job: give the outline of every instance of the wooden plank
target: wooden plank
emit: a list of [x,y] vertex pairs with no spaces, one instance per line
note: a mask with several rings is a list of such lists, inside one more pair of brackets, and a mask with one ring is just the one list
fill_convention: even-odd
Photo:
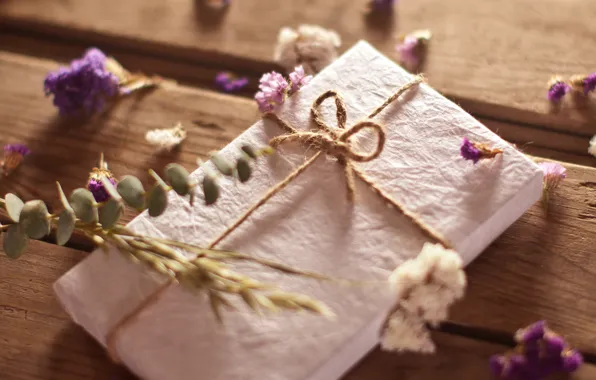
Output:
[[[82,259],[87,253],[39,242],[32,242],[19,260],[11,260],[0,253],[0,332],[2,346],[0,353],[0,373],[5,380],[30,380],[49,379],[72,380],[104,380],[108,379],[135,380],[134,376],[124,369],[111,363],[101,347],[79,327],[70,322],[52,293],[51,285],[62,273]],[[347,375],[343,380],[383,380],[391,378],[406,380],[433,380],[439,378],[447,380],[471,379],[482,380],[491,378],[488,368],[488,358],[492,355],[506,351],[508,347],[437,332],[434,337],[438,347],[437,354],[432,356],[411,354],[399,355],[382,352],[376,349]],[[596,374],[596,367],[587,364],[573,378],[577,380],[593,379]]]
[[132,379],[132,377],[122,377],[127,372],[122,368],[110,363],[102,348],[88,335],[81,329],[73,324],[62,309],[52,292],[51,285],[59,276],[87,255],[87,253],[40,242],[31,242],[21,258],[14,260],[8,259],[0,250],[0,348],[0,378],[8,380],[58,379],[63,380],[105,380],[117,375],[120,380]]
[[[161,169],[167,162],[175,160],[192,169],[196,157],[224,145],[258,118],[255,105],[248,100],[181,87],[175,90],[159,90],[139,99],[125,99],[108,116],[93,123],[77,126],[62,125],[55,117],[55,110],[41,92],[40,85],[46,70],[55,64],[7,53],[0,53],[0,76],[6,84],[0,88],[0,115],[3,121],[0,130],[7,142],[25,142],[35,151],[15,174],[0,182],[0,192],[17,191],[27,199],[36,197],[55,202],[54,180],[60,179],[67,191],[84,184],[89,168],[93,166],[100,152],[105,152],[116,175],[133,174],[145,179],[147,168]],[[594,267],[590,262],[591,249],[595,241],[593,192],[596,187],[596,169],[570,166],[568,179],[559,190],[549,217],[545,217],[538,205],[533,208],[470,267],[470,288],[468,298],[454,310],[453,321],[462,324],[492,329],[512,334],[517,328],[540,318],[546,318],[559,330],[585,351],[596,353],[596,327],[590,323],[591,316],[596,314],[596,297],[590,289],[596,280]],[[145,130],[169,125],[176,121],[200,120],[200,126],[190,128],[189,139],[177,154],[157,156],[143,140]],[[504,129],[503,123],[492,126]]]
[[390,22],[381,27],[379,20],[367,19],[361,11],[369,0],[315,0],[307,2],[289,2],[282,7],[272,6],[271,0],[236,1],[224,12],[216,14],[206,12],[200,1],[169,0],[156,2],[107,0],[98,2],[92,0],[40,2],[10,0],[0,3],[0,19],[4,25],[21,30],[40,32],[47,37],[58,36],[91,44],[128,48],[149,54],[243,70],[264,71],[272,67],[271,57],[277,33],[282,26],[304,23],[319,24],[336,30],[344,37],[344,50],[359,39],[366,39],[390,56],[395,57],[395,34],[419,28],[432,28],[434,37],[425,69],[434,88],[467,105],[467,109],[480,114],[510,120],[550,126],[557,129],[592,132],[590,125],[595,121],[594,102],[567,103],[555,113],[545,99],[545,86],[550,76],[557,73],[564,76],[592,71],[596,55],[590,36],[596,36],[596,26],[588,16],[596,11],[596,2],[547,0],[538,3],[533,0],[485,0],[480,7],[474,0],[420,0],[400,3]]

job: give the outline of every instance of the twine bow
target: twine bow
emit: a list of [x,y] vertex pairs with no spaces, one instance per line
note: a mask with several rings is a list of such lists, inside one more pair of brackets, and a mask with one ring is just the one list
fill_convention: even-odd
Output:
[[[315,154],[291,173],[282,181],[273,187],[209,245],[207,249],[212,249],[234,231],[273,196],[282,190],[316,161],[323,154],[327,154],[337,158],[337,162],[343,166],[346,175],[347,195],[350,201],[354,200],[355,189],[354,178],[357,177],[366,184],[376,194],[385,201],[387,205],[396,209],[424,232],[430,238],[442,244],[447,248],[451,248],[451,244],[439,233],[419,219],[416,215],[406,210],[402,204],[376,185],[374,181],[353,164],[356,162],[368,162],[378,157],[382,152],[386,138],[383,126],[371,120],[406,91],[424,81],[423,76],[416,76],[413,80],[401,87],[363,121],[357,123],[351,127],[346,128],[346,107],[341,97],[337,92],[330,90],[319,96],[311,108],[310,113],[311,118],[319,130],[313,131],[298,131],[276,115],[272,113],[265,114],[264,117],[274,121],[288,133],[270,139],[270,146],[275,147],[292,142],[299,142],[318,151]],[[119,361],[115,348],[115,343],[120,332],[127,326],[135,322],[142,311],[156,303],[167,288],[173,283],[171,279],[156,289],[153,293],[122,319],[111,329],[106,338],[106,344],[112,360]],[[372,152],[366,152],[355,149],[351,144],[350,138],[364,129],[369,129],[376,133],[377,146]],[[322,118],[318,108],[327,98],[334,98],[336,106],[337,128],[330,128]]]

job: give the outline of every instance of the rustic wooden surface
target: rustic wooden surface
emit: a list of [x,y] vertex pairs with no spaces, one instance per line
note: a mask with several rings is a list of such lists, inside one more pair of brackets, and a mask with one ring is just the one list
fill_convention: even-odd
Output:
[[[596,26],[588,15],[596,13],[596,3],[577,0],[485,0],[480,7],[470,0],[430,0],[402,1],[390,22],[381,27],[363,16],[362,9],[367,0],[315,0],[284,3],[283,8],[271,0],[236,1],[221,17],[206,14],[197,1],[175,0],[149,1],[45,1],[0,0],[0,143],[25,142],[34,152],[14,176],[0,180],[0,194],[14,191],[26,199],[41,198],[56,206],[54,181],[59,180],[67,192],[84,185],[88,173],[103,150],[115,175],[134,174],[146,182],[149,167],[160,171],[168,162],[177,161],[192,170],[196,158],[225,145],[259,118],[254,101],[187,87],[155,91],[123,100],[101,116],[87,122],[61,120],[40,87],[46,72],[79,55],[89,45],[96,45],[115,56],[129,69],[164,75],[191,87],[212,88],[214,73],[225,68],[249,76],[252,84],[241,95],[250,97],[262,72],[276,67],[271,58],[277,32],[281,26],[314,23],[336,29],[344,39],[343,51],[359,39],[367,39],[394,59],[395,35],[417,28],[429,28],[435,33],[424,70],[432,84],[493,130],[529,154],[593,167],[596,159],[587,154],[588,141],[596,131],[596,99],[567,99],[558,111],[545,102],[545,84],[551,74],[591,73],[596,56],[590,36],[596,35]],[[536,204],[468,268],[469,286],[465,300],[454,307],[451,319],[436,336],[439,348],[438,356],[395,356],[375,351],[348,375],[345,380],[379,380],[490,379],[486,360],[493,354],[506,350],[515,329],[542,318],[584,352],[589,363],[596,362],[596,328],[591,321],[596,312],[596,298],[590,290],[596,279],[596,267],[590,259],[596,240],[596,169],[568,164],[569,176],[553,199],[548,215]],[[34,241],[20,260],[14,262],[0,255],[0,379],[23,380],[134,379],[126,370],[110,363],[101,348],[85,332],[67,319],[51,292],[51,283],[88,253]],[[180,120],[189,130],[189,137],[179,151],[158,155],[143,139],[146,130],[170,126]],[[585,380],[596,378],[594,366],[588,365],[571,378]],[[75,241],[72,246],[90,250],[90,245]]]
[[[103,349],[81,328],[70,321],[56,300],[51,289],[51,283],[72,266],[88,255],[79,251],[40,242],[32,242],[19,261],[0,256],[0,347],[0,379],[9,380],[135,380],[134,376],[125,369],[110,362]],[[415,355],[395,355],[375,350],[353,369],[343,380],[425,380],[434,379],[457,380],[464,379],[491,380],[487,363],[491,355],[506,352],[508,347],[436,332],[434,336],[438,349],[435,356]],[[573,380],[590,380],[596,376],[596,367],[587,364],[574,376]]]
[[566,131],[594,133],[594,101],[573,105],[569,102],[555,113],[545,99],[545,85],[552,74],[568,75],[593,71],[596,51],[589,36],[596,36],[596,26],[590,16],[596,12],[596,3],[577,0],[484,0],[481,7],[471,0],[421,0],[400,2],[396,12],[388,17],[389,23],[364,17],[363,10],[368,0],[311,0],[307,2],[285,2],[283,7],[273,0],[235,1],[224,13],[208,13],[199,0],[127,1],[113,0],[39,1],[5,0],[0,3],[0,25],[44,37],[53,36],[107,47],[132,49],[154,57],[166,57],[175,62],[192,62],[213,68],[221,67],[258,73],[274,66],[271,60],[273,48],[280,27],[307,23],[317,24],[337,30],[344,39],[343,51],[359,39],[366,39],[390,56],[395,56],[395,35],[419,28],[430,28],[434,35],[425,70],[435,88],[460,101],[472,112],[511,121],[538,124]]

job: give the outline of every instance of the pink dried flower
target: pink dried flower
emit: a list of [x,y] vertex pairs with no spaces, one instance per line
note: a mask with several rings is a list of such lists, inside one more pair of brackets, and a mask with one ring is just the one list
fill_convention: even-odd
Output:
[[289,74],[291,85],[290,94],[297,92],[301,88],[309,83],[312,79],[312,75],[306,75],[303,66],[297,66],[293,72]]
[[414,70],[419,66],[424,56],[427,45],[432,35],[429,30],[417,30],[403,37],[400,43],[396,47],[400,61],[408,70]]
[[560,102],[563,97],[571,90],[571,86],[565,82],[559,77],[554,77],[549,81],[549,85],[547,95],[548,100],[552,102],[556,103]]
[[23,144],[8,144],[4,146],[4,157],[0,163],[3,174],[6,175],[10,174],[13,171],[20,165],[23,160],[25,156],[29,155],[31,152],[29,148]]
[[566,178],[566,168],[560,164],[555,162],[540,162],[539,165],[543,171],[544,175],[543,182],[543,195],[542,199],[543,205],[547,210],[549,202],[550,193],[559,186],[562,180]]
[[255,99],[259,106],[259,110],[262,112],[271,112],[278,106],[284,103],[287,97],[291,95],[310,82],[312,76],[306,76],[302,66],[298,66],[290,75],[291,84],[280,74],[276,72],[266,73],[261,77],[259,87],[260,91],[255,94]]

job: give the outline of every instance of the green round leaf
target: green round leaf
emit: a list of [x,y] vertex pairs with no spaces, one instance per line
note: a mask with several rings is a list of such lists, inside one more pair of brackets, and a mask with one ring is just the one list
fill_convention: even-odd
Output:
[[203,179],[202,186],[205,198],[206,205],[210,205],[215,203],[219,197],[219,188],[214,177],[209,175],[205,175]]
[[57,224],[56,239],[58,245],[62,245],[66,244],[69,240],[72,234],[75,227],[76,219],[74,212],[70,209],[64,209],[60,215]]
[[241,146],[242,151],[251,158],[253,159],[257,158],[257,156],[256,152],[252,146],[246,144]]
[[159,184],[156,184],[151,191],[149,195],[148,202],[148,211],[150,216],[156,217],[162,214],[165,210],[167,206],[167,192],[163,186]]
[[119,220],[122,215],[123,211],[123,207],[121,203],[113,198],[110,198],[101,208],[99,214],[99,221],[104,229],[109,229],[113,227],[115,223]]
[[144,209],[145,205],[145,191],[141,182],[138,178],[130,175],[126,175],[117,185],[117,190],[127,204],[134,208],[139,209]]
[[237,160],[236,168],[239,180],[243,183],[249,180],[251,176],[252,172],[252,170],[249,163],[247,159],[243,158],[241,158]]
[[232,176],[234,172],[234,168],[232,163],[221,155],[217,153],[216,153],[212,155],[210,159],[221,174],[228,176]]
[[33,200],[25,203],[20,215],[19,225],[24,233],[31,238],[35,239],[39,239],[49,234],[50,230],[49,212],[44,202],[40,200]]
[[184,196],[188,194],[190,190],[189,179],[189,174],[185,168],[180,165],[175,163],[171,163],[166,167],[165,174],[167,179],[169,183],[177,194]]
[[29,239],[20,226],[16,224],[12,224],[8,229],[6,233],[4,234],[3,249],[7,256],[14,259],[18,258],[22,253],[27,244]]
[[7,193],[5,197],[6,209],[9,216],[14,222],[18,223],[19,219],[24,203],[19,197],[11,193]]
[[98,214],[97,210],[95,206],[95,200],[92,193],[86,189],[82,188],[78,188],[73,191],[70,197],[70,203],[76,216],[85,223],[90,223],[98,221]]

